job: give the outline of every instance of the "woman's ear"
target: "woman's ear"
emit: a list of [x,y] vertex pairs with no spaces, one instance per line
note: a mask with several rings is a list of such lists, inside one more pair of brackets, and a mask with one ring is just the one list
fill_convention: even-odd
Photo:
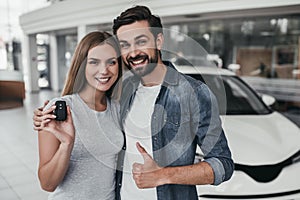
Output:
[[156,41],[157,49],[160,50],[162,49],[164,41],[164,37],[162,33],[159,33],[156,38]]

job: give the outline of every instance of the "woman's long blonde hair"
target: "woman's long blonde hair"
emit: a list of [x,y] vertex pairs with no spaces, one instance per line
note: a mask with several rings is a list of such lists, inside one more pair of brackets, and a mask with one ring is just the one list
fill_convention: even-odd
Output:
[[104,44],[108,44],[112,46],[115,50],[117,54],[119,67],[118,74],[118,78],[114,84],[106,93],[107,97],[111,97],[114,89],[122,75],[122,64],[120,50],[119,45],[116,39],[110,34],[106,32],[95,31],[87,34],[80,42],[77,46],[75,50],[65,84],[62,92],[62,96],[80,92],[82,90],[86,83],[85,71],[87,62],[87,57],[89,50],[99,45]]

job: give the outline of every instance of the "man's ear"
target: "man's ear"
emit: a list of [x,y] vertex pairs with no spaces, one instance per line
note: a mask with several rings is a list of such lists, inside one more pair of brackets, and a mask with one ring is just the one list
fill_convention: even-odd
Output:
[[156,38],[156,41],[157,49],[160,50],[162,49],[164,41],[164,37],[162,33],[159,33]]

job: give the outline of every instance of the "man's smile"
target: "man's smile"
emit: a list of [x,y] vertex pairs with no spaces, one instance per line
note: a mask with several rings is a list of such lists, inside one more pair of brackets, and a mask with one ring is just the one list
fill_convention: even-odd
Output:
[[141,56],[137,56],[134,58],[130,58],[128,59],[128,63],[130,63],[134,68],[139,67],[140,67],[146,64],[148,60],[148,56],[146,55],[139,55]]

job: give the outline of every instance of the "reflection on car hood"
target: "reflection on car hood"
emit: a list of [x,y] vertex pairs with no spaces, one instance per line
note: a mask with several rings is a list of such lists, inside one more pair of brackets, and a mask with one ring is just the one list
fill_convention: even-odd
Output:
[[300,149],[300,129],[286,118],[277,112],[266,115],[234,115],[222,116],[223,127],[228,140],[229,145],[231,149],[234,162],[238,164],[249,165],[265,165],[278,163],[288,158]]

